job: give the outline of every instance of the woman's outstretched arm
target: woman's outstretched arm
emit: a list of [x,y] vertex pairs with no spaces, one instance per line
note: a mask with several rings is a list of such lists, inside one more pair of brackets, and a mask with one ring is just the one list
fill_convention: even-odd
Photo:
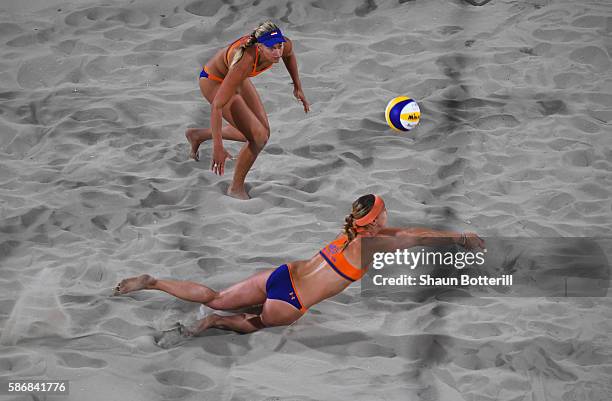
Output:
[[399,228],[389,227],[381,230],[378,234],[387,235],[393,237],[391,240],[396,248],[407,248],[415,246],[440,246],[458,244],[467,248],[484,248],[484,242],[477,234],[469,232],[465,233],[450,231],[437,230],[424,227],[415,227]]

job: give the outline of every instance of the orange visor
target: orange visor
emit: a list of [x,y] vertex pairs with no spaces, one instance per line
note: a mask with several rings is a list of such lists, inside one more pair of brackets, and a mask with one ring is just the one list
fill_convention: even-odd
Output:
[[374,221],[383,210],[385,206],[384,202],[381,197],[375,195],[375,201],[373,206],[371,209],[364,217],[354,220],[354,225],[360,227],[366,226]]

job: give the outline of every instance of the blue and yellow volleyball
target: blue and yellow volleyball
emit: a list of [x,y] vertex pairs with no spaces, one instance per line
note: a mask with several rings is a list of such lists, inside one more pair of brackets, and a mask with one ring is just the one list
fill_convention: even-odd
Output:
[[419,123],[420,117],[420,110],[416,101],[406,96],[400,96],[391,100],[386,107],[385,113],[386,121],[391,128],[397,131],[410,131]]

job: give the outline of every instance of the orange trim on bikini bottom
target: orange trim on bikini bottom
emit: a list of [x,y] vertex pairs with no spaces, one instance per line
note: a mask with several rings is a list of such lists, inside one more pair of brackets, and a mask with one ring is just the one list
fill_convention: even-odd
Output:
[[223,82],[223,78],[222,78],[210,73],[207,68],[208,67],[204,66],[203,69],[206,73],[209,76],[205,78],[207,78],[218,82]]
[[288,270],[289,275],[292,287],[294,291],[296,297],[298,301],[302,307],[300,308],[300,312],[304,313],[309,309],[304,306],[304,304],[299,297],[291,272],[291,264],[287,264]]

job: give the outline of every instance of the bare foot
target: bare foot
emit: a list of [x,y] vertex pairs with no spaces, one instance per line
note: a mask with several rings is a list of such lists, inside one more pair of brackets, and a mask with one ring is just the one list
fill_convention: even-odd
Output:
[[189,128],[185,131],[185,135],[187,139],[190,144],[190,158],[191,158],[196,161],[199,161],[199,147],[202,142],[196,138],[196,132],[198,132],[194,129]]
[[244,188],[245,187],[243,187],[239,189],[235,189],[230,186],[228,189],[227,194],[228,195],[234,198],[242,200],[247,200],[251,199]]
[[114,289],[114,295],[123,295],[135,291],[144,289],[150,286],[155,284],[156,279],[151,276],[147,274],[144,274],[139,276],[125,279],[120,282]]
[[206,330],[214,326],[221,317],[221,316],[215,314],[211,314],[200,320],[196,322],[190,327],[182,327],[181,334],[186,337],[192,337],[197,336]]

